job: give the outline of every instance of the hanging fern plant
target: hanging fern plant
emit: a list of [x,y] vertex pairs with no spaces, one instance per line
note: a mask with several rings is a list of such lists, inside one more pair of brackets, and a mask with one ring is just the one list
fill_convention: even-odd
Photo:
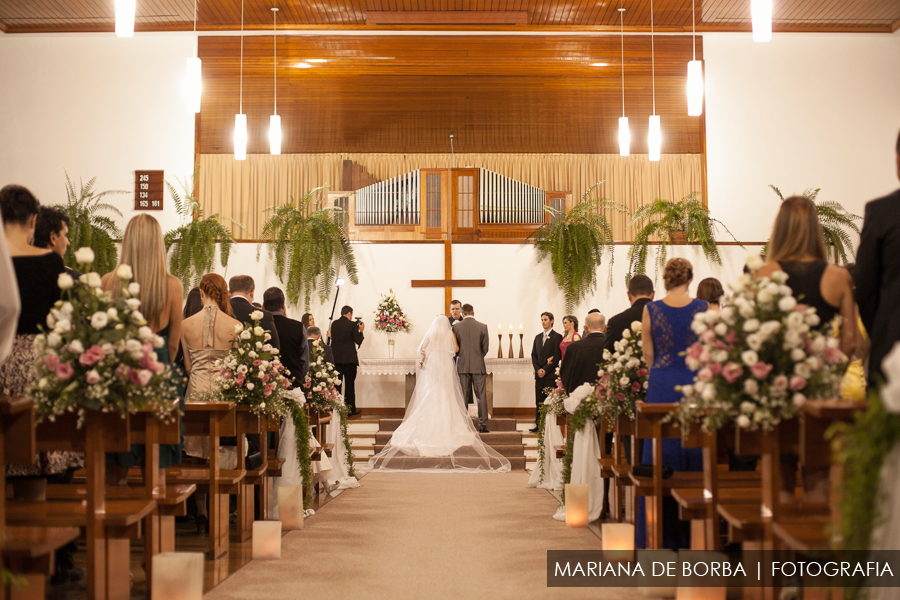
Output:
[[285,288],[286,297],[292,304],[299,304],[301,296],[307,311],[310,305],[312,294],[318,292],[320,300],[324,302],[333,289],[339,270],[344,268],[351,283],[358,284],[357,268],[354,255],[345,230],[335,217],[343,209],[324,205],[326,199],[324,191],[331,186],[325,185],[312,190],[296,202],[292,196],[289,203],[266,208],[273,213],[263,226],[257,254],[258,260],[263,243],[268,243],[269,256],[275,261],[275,271]]
[[[191,288],[198,285],[201,278],[214,269],[214,260],[217,242],[219,246],[220,263],[223,267],[227,267],[230,252],[235,242],[230,230],[219,221],[219,214],[214,214],[205,218],[197,200],[194,195],[194,189],[198,174],[199,166],[194,172],[190,181],[179,182],[183,190],[184,198],[179,194],[172,184],[166,181],[166,185],[171,195],[178,214],[181,218],[181,226],[165,234],[164,239],[169,258],[169,272],[182,282],[185,298]],[[227,219],[243,229],[244,225],[230,218]]]
[[[855,221],[861,221],[862,217],[849,212],[839,203],[832,201],[820,201],[816,200],[821,188],[809,188],[801,194],[811,200],[816,208],[819,222],[821,226],[826,247],[826,258],[837,264],[846,264],[853,261],[853,247],[850,235],[846,230],[848,229],[854,232],[858,238],[861,233]],[[785,199],[778,187],[770,184],[769,186],[778,196],[781,201]],[[763,250],[763,256],[767,254],[771,238],[766,244]]]
[[667,258],[668,246],[674,243],[699,243],[707,260],[722,265],[717,245],[717,226],[721,226],[740,245],[738,241],[723,223],[712,217],[707,206],[698,198],[694,192],[677,201],[658,199],[640,207],[634,214],[629,226],[639,227],[636,233],[629,252],[629,270],[625,280],[627,284],[634,274],[645,274],[648,251],[652,236],[659,239],[659,247],[657,251],[655,275],[664,268]]
[[587,295],[595,291],[597,283],[597,269],[601,266],[604,254],[609,255],[609,280],[612,285],[612,267],[614,259],[614,243],[611,224],[601,211],[611,210],[626,214],[627,210],[624,204],[603,199],[589,200],[590,196],[602,182],[598,182],[586,191],[581,200],[567,215],[548,207],[544,209],[554,216],[551,222],[541,226],[527,238],[533,239],[539,263],[549,256],[555,281],[564,293],[567,312],[573,312],[576,305]]
[[95,177],[86,184],[80,181],[80,188],[77,192],[73,183],[66,172],[67,204],[55,206],[64,211],[70,220],[68,236],[71,243],[64,257],[65,265],[76,270],[78,266],[73,253],[80,247],[90,247],[94,252],[95,258],[92,268],[101,275],[113,270],[118,264],[117,241],[123,234],[111,217],[100,213],[110,212],[123,218],[122,212],[116,207],[100,200],[109,195],[130,193],[123,190],[111,190],[98,193],[94,191]]

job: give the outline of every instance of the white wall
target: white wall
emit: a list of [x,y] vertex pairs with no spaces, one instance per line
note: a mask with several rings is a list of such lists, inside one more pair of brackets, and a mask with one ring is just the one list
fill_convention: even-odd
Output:
[[[134,170],[164,170],[167,181],[188,178],[193,171],[194,115],[185,110],[180,87],[186,60],[193,53],[193,36],[188,34],[142,34],[123,40],[111,33],[101,34],[0,34],[0,114],[4,119],[0,132],[0,184],[17,183],[30,188],[44,204],[65,203],[65,171],[77,185],[80,177],[86,182],[96,175],[96,190],[129,190],[128,194],[108,197],[123,212],[122,225],[134,214]],[[165,231],[179,224],[167,193],[164,213],[150,212],[159,218]]]
[[774,184],[787,195],[821,187],[820,199],[835,200],[860,217],[866,202],[898,188],[894,150],[900,124],[900,31],[894,34],[775,34],[769,43],[753,43],[749,34],[704,34],[703,43],[706,72],[706,101],[709,207],[740,240],[766,241],[780,202],[767,184]]

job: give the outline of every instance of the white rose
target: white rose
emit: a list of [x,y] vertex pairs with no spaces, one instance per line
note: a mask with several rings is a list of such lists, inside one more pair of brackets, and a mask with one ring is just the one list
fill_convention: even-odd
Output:
[[[791,328],[796,328],[803,324],[804,319],[802,314],[798,312],[791,312],[787,318],[787,325]],[[794,298],[787,297],[791,300]]]
[[261,350],[263,347],[263,346],[262,342],[258,341],[257,341],[255,345],[256,348]]
[[797,363],[794,367],[794,374],[798,376],[808,380],[812,375],[812,371],[810,367],[805,363]]
[[129,309],[133,311],[138,310],[140,306],[140,300],[133,298],[129,298],[125,300],[125,302]]
[[635,358],[632,359],[627,362],[627,368],[630,369],[635,369],[639,367],[641,363],[641,361]]
[[630,339],[631,337],[631,332],[628,330],[630,329],[625,329],[622,334],[623,338],[626,339]]
[[744,380],[744,390],[748,395],[752,395],[756,394],[759,390],[758,384],[756,380],[752,378],[747,378],[749,379]]
[[728,352],[725,350],[718,350],[712,353],[712,357],[715,362],[724,363],[728,360]]
[[763,337],[758,333],[747,336],[746,341],[750,349],[757,351],[761,348],[763,341]]
[[734,321],[734,307],[728,306],[721,309],[720,316],[721,320],[725,323],[729,325],[733,325]]
[[770,304],[774,299],[774,297],[768,290],[764,289],[759,291],[757,298],[758,301],[763,304]]
[[38,384],[40,389],[46,388],[49,383],[48,378],[44,377],[45,378],[41,378]]
[[760,320],[753,318],[746,320],[742,328],[744,332],[754,332],[758,330],[760,326]]
[[807,358],[805,362],[809,366],[812,371],[815,371],[821,368],[822,366],[820,359],[814,356]]
[[779,321],[772,320],[761,323],[760,330],[764,333],[765,337],[771,335],[777,332],[781,329],[781,324]]
[[749,367],[755,365],[759,360],[758,355],[755,351],[751,350],[746,350],[741,355],[742,362]]
[[756,407],[754,403],[747,401],[741,402],[740,408],[741,412],[746,413],[753,413]]
[[107,310],[107,314],[111,321],[112,320],[118,320],[118,313],[116,308],[110,308]]
[[717,335],[722,336],[726,335],[728,330],[727,324],[719,322],[715,327],[714,330]]
[[751,423],[750,418],[746,415],[743,414],[737,417],[736,423],[739,428],[745,429],[750,427]]
[[271,352],[273,348],[272,347],[270,344],[264,344],[262,347],[262,351],[267,352]]
[[97,311],[92,316],[90,321],[92,328],[99,330],[104,328],[108,323],[108,317],[105,312]]
[[80,354],[84,353],[84,347],[81,341],[76,339],[69,343],[69,349],[70,351],[80,355]]
[[128,285],[127,289],[129,294],[133,296],[138,296],[140,292],[140,284],[136,282],[133,282]]
[[738,308],[738,311],[741,316],[746,319],[750,319],[755,315],[753,307],[748,304],[744,304]]
[[710,385],[711,386],[705,386],[701,394],[702,398],[707,401],[711,401],[715,399],[716,395],[716,391],[714,386]]
[[237,323],[236,325],[235,323],[234,329],[235,333],[240,333],[243,329],[243,325],[239,323]]
[[800,393],[796,393],[792,398],[792,403],[798,408],[803,406],[807,399],[804,395]]
[[248,356],[251,358],[255,358],[258,356],[256,352],[252,350],[248,352]]
[[102,284],[102,280],[99,274],[95,272],[91,272],[86,275],[86,284],[92,288],[100,288]]
[[248,391],[252,391],[253,390],[255,386],[256,385],[251,382],[249,382],[246,384],[246,388]]
[[249,340],[252,336],[251,332],[249,331],[242,331],[240,335],[240,338],[245,340]]
[[623,377],[619,379],[619,384],[624,387],[630,385],[630,379],[627,377],[623,376]]
[[700,319],[695,318],[691,323],[691,327],[692,331],[698,335],[702,334],[704,332],[708,329],[708,326]]
[[74,284],[74,280],[68,273],[64,272],[59,275],[57,280],[58,286],[61,290],[64,290],[72,288]]
[[253,333],[257,336],[262,336],[265,332],[265,330],[261,327],[258,326],[253,329]]
[[[269,333],[265,333],[264,338],[265,341],[267,341],[271,340],[271,336]],[[279,351],[277,350],[279,349],[275,349],[275,352]]]
[[790,356],[791,356],[792,361],[797,362],[803,361],[806,357],[806,353],[802,349],[798,348],[794,348],[791,352]]
[[264,410],[266,408],[266,404],[267,403],[263,402],[259,404],[259,409]]
[[68,318],[72,315],[74,308],[71,302],[66,301],[62,305],[59,310],[60,314],[64,317]]
[[47,345],[51,348],[55,348],[59,346],[62,340],[60,335],[52,331],[47,337]]
[[785,296],[779,300],[778,305],[779,310],[786,313],[794,310],[797,304],[796,300],[791,296]]
[[316,364],[322,364],[324,361],[322,356],[321,356],[316,360]]
[[112,343],[107,342],[102,345],[101,348],[103,350],[104,354],[108,355],[113,353],[115,349]]
[[140,327],[138,331],[138,336],[142,341],[146,342],[151,340],[153,336],[153,332],[149,327],[145,325]]
[[41,354],[46,349],[47,343],[47,337],[43,334],[37,334],[33,342],[33,349],[36,354]]
[[263,316],[264,316],[262,312],[258,310],[254,310],[250,315],[250,319],[254,321],[257,321],[262,320]]
[[78,264],[88,264],[92,263],[95,259],[95,255],[93,251],[90,247],[82,247],[74,253],[75,259]]
[[116,272],[118,278],[126,280],[131,280],[133,277],[133,273],[132,269],[129,265],[125,264],[121,264],[118,268]]
[[140,352],[142,349],[142,343],[135,339],[130,339],[125,342],[125,347],[127,352],[131,353]]
[[640,333],[642,329],[642,323],[639,321],[633,321],[631,324],[631,330],[635,333]]
[[134,310],[131,314],[131,319],[133,323],[140,326],[146,324],[146,320],[140,311]]
[[69,319],[61,319],[56,322],[56,326],[54,330],[60,333],[64,333],[70,331],[72,327]]
[[807,314],[805,321],[810,327],[817,327],[820,323],[820,317],[814,313]]
[[816,336],[813,340],[812,345],[815,352],[823,352],[827,346],[827,342],[823,336]]
[[826,347],[835,349],[839,347],[839,340],[836,338],[829,338],[826,343]]
[[758,254],[752,254],[747,257],[745,264],[751,271],[755,271],[760,269],[764,265],[764,261],[762,257]]
[[682,385],[681,388],[682,395],[685,397],[689,397],[693,394],[694,390],[692,385]]

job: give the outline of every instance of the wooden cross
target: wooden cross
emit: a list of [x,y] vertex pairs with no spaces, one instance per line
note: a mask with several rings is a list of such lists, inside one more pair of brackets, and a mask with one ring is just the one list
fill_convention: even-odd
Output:
[[411,280],[411,287],[415,288],[438,287],[443,287],[445,291],[445,310],[449,310],[449,305],[452,300],[452,288],[473,287],[485,287],[485,280],[458,280],[452,279],[452,244],[451,240],[445,240],[444,245],[444,279],[434,280]]

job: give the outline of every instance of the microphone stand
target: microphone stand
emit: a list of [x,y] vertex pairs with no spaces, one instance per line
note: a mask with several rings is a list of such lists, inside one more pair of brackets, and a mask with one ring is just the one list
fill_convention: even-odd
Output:
[[326,336],[327,338],[327,344],[330,345],[331,338],[330,333],[331,326],[333,321],[333,315],[336,308],[336,305],[338,298],[340,290],[340,286],[337,286],[337,289],[332,309],[329,319],[329,326],[328,331]]

